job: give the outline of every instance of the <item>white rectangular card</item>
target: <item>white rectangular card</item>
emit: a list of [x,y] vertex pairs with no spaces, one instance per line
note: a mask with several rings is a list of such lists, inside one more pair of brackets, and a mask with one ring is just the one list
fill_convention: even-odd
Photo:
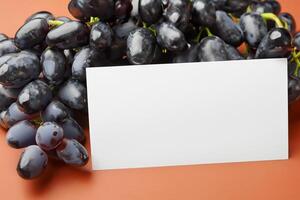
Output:
[[287,59],[267,59],[265,60],[252,60],[198,63],[173,64],[87,68],[87,80],[92,163],[94,170],[151,167],[233,162],[288,159],[288,105],[287,82]]

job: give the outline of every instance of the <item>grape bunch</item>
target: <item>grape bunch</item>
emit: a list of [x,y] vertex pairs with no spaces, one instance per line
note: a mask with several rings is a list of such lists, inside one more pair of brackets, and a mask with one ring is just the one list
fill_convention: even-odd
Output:
[[19,29],[13,38],[0,33],[0,125],[7,130],[7,142],[12,148],[24,149],[20,157],[17,167],[18,174],[24,179],[32,179],[41,175],[47,166],[48,160],[56,159],[73,166],[83,166],[89,161],[88,153],[85,148],[84,119],[87,119],[87,110],[86,68],[90,67],[113,66],[138,64],[202,62],[251,59],[276,58],[287,58],[289,62],[288,69],[288,78],[289,102],[294,102],[300,98],[300,33],[296,33],[296,24],[293,16],[288,13],[281,12],[281,5],[275,0],[70,0],[68,9],[73,18],[54,16],[51,12],[43,11],[35,13],[29,17]]

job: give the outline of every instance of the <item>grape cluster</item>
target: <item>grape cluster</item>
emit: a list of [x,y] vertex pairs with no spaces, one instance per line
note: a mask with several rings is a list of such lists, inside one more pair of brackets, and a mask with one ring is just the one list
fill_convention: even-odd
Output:
[[19,29],[13,39],[0,33],[0,125],[7,130],[7,143],[14,148],[25,148],[20,158],[17,168],[18,175],[26,179],[31,179],[39,176],[47,166],[48,158],[58,159],[67,164],[75,166],[84,166],[88,160],[88,153],[84,146],[85,138],[82,126],[81,119],[87,119],[87,107],[86,68],[91,67],[138,64],[199,62],[270,58],[288,58],[289,84],[289,101],[293,102],[300,97],[300,33],[296,33],[296,26],[295,21],[289,13],[282,13],[280,4],[275,0],[87,0],[71,0],[67,8],[75,20],[67,17],[57,17],[46,11],[35,13],[29,17]]

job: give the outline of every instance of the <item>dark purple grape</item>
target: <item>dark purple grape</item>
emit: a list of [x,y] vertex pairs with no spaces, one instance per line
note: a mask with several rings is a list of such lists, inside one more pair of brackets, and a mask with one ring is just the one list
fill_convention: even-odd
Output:
[[67,164],[75,166],[82,166],[86,165],[89,159],[88,153],[86,149],[76,140],[74,140],[64,139],[62,143],[60,144],[56,150],[58,157]]
[[170,23],[164,23],[166,22],[159,24],[157,27],[157,41],[159,45],[163,48],[165,48],[170,51],[180,51],[184,50],[187,46],[187,43],[184,34],[178,29],[173,25]]
[[225,44],[226,53],[228,60],[243,60],[245,59],[238,50],[234,47],[228,44]]
[[274,14],[278,15],[281,11],[281,6],[279,2],[275,0],[269,0],[265,1],[270,5],[271,5],[272,9]]
[[40,19],[39,18],[31,20],[23,25],[17,32],[15,36],[15,44],[21,49],[28,49],[33,47],[36,45],[40,44],[45,40],[46,36],[50,29],[48,23],[46,19]]
[[12,103],[16,101],[18,95],[21,89],[13,89],[5,88],[4,86],[0,84],[0,111],[7,109]]
[[12,126],[8,131],[6,137],[7,142],[11,147],[16,148],[23,148],[27,147],[31,145],[35,145],[36,143],[35,139],[37,130],[34,124],[27,120],[23,120],[25,121],[21,121]]
[[253,0],[226,0],[226,2],[223,8],[221,9],[227,12],[234,12],[241,11],[245,11],[252,1]]
[[3,121],[6,126],[6,128],[8,128],[12,126],[18,122],[24,120],[28,120],[34,118],[35,115],[31,115],[27,114],[21,110],[20,109],[17,104],[18,103],[12,103],[8,108],[6,112],[1,114],[3,114]]
[[297,48],[297,50],[300,50],[300,32],[298,32],[294,37],[293,42],[293,46]]
[[47,151],[55,149],[62,141],[64,137],[64,131],[61,126],[54,122],[45,122],[37,129],[36,136],[36,143],[43,149]]
[[66,69],[66,59],[64,54],[61,50],[52,48],[47,48],[43,53],[41,57],[42,72],[44,76],[50,84],[58,85],[62,82],[63,82]]
[[244,39],[243,33],[239,25],[235,24],[233,21],[226,12],[222,11],[216,11],[216,18],[215,29],[214,27],[217,36],[218,36],[222,39],[228,44],[232,45],[233,46],[240,46]]
[[42,110],[51,102],[52,98],[52,92],[50,88],[47,84],[40,80],[35,80],[30,83],[23,88],[18,97],[18,98],[17,102],[21,110],[22,110],[27,113],[33,113],[38,112]]
[[83,23],[75,21],[70,21],[72,22],[67,22],[56,28],[51,30],[47,35],[46,39],[46,43],[51,47],[55,46],[61,49],[66,49],[77,48],[83,46],[87,44],[89,39],[89,30],[87,26]]
[[117,16],[118,19],[125,19],[129,17],[132,9],[133,8],[132,5],[131,0],[117,0],[115,3],[114,13],[116,17]]
[[171,23],[179,29],[179,30],[184,31],[186,30],[189,24],[190,18],[191,18],[190,14],[191,6],[188,5],[179,7],[175,6],[174,6],[171,4],[165,9],[163,17],[164,15],[165,20]]
[[177,53],[173,58],[173,63],[182,63],[197,62],[199,61],[198,56],[198,51],[199,45],[197,44],[193,44],[189,46],[185,51]]
[[49,20],[53,20],[54,18],[53,14],[47,11],[41,11],[37,12],[33,14],[29,17],[26,19],[25,23],[26,23],[34,19],[42,19]]
[[71,110],[58,100],[53,100],[41,113],[41,117],[44,123],[45,122],[61,122],[68,118],[72,115]]
[[5,120],[6,115],[7,111],[5,110],[3,111],[1,111],[0,114],[0,126],[5,129],[8,129],[9,127],[9,126]]
[[139,28],[131,32],[127,40],[127,56],[129,61],[133,64],[143,64],[152,63],[153,59],[156,42],[154,37],[152,33],[148,30],[143,28]]
[[0,83],[9,88],[19,88],[25,85],[31,81],[32,80],[38,78],[38,77],[40,73],[40,63],[39,59],[36,55],[29,52],[20,52],[22,53],[7,55],[4,60],[0,58]]
[[161,0],[139,0],[139,8],[138,6],[139,11],[139,15],[144,22],[148,24],[153,24],[159,21],[162,16],[163,10],[162,4]]
[[119,38],[120,39],[127,40],[128,37],[130,33],[131,32],[138,28],[138,27],[132,19],[131,19],[126,22],[121,24],[118,24],[113,27],[113,29],[115,36]]
[[257,14],[268,13],[272,13],[274,12],[272,4],[271,4],[267,1],[253,1],[250,6],[251,11],[257,13]]
[[248,45],[252,48],[257,48],[264,36],[267,34],[268,30],[266,25],[263,19],[260,14],[254,13],[246,13],[241,17],[240,22],[240,26],[243,31],[245,39]]
[[33,179],[38,177],[42,174],[46,167],[48,162],[48,158],[46,153],[39,147],[37,145],[33,145],[26,148],[25,149],[22,153],[19,160],[17,168],[18,175],[25,179]]
[[289,103],[292,103],[299,99],[300,95],[300,79],[296,77],[292,76],[289,76],[288,83],[288,97]]
[[10,39],[7,39],[0,42],[0,57],[6,54],[12,53],[16,53],[20,51],[20,50],[16,45],[14,41]]
[[65,118],[65,120],[60,124],[64,131],[64,137],[68,139],[74,139],[81,143],[84,143],[85,141],[85,137],[84,132],[82,128],[74,119],[70,118]]
[[111,46],[112,41],[113,37],[113,32],[110,26],[102,22],[95,23],[92,27],[90,34],[90,43],[89,43],[92,48],[100,49],[104,49],[110,46]]
[[85,86],[78,81],[69,79],[71,80],[66,81],[64,85],[62,86],[61,87],[58,93],[58,97],[62,102],[63,103],[69,107],[76,110],[86,110],[87,108],[87,91]]
[[285,22],[287,24],[287,28],[290,33],[293,34],[295,33],[296,27],[296,22],[294,18],[291,14],[287,13],[281,13],[277,16],[279,17],[281,21]]
[[9,38],[6,34],[0,33],[0,42],[4,41],[5,40],[9,39]]
[[200,26],[214,27],[216,20],[216,10],[215,6],[213,2],[209,0],[194,0],[192,3],[192,20],[195,25]]
[[288,54],[291,47],[291,41],[292,39],[290,34],[286,29],[280,28],[274,28],[263,38],[257,49],[256,53],[255,58],[273,58],[284,57]]
[[90,20],[90,17],[98,17],[102,20],[106,20],[112,17],[113,16],[114,8],[114,0],[71,0],[68,6],[68,9],[72,16],[78,19],[83,21],[87,21]]
[[218,37],[214,36],[209,36],[205,38],[200,42],[198,56],[200,60],[200,61],[204,62],[209,61],[223,61],[228,60],[228,58],[226,52],[226,46],[224,41]]

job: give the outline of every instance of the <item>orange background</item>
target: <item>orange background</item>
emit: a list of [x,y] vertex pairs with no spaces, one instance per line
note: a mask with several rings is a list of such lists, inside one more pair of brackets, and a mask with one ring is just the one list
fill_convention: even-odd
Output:
[[[226,164],[204,165],[194,166],[123,170],[90,172],[88,168],[74,168],[51,162],[44,176],[34,181],[25,181],[18,177],[15,169],[17,164],[20,151],[8,147],[5,140],[5,132],[0,129],[0,199],[10,199],[14,200],[25,199],[55,199],[74,200],[81,199],[122,200],[266,200],[270,199],[275,200],[300,200],[300,103],[290,107],[290,159],[286,161],[276,161]],[[41,10],[48,10],[59,16],[68,15],[67,6],[68,0],[0,0],[0,31],[12,36],[18,28],[31,13]],[[300,9],[299,0],[281,0],[283,10],[292,13],[300,24]]]

